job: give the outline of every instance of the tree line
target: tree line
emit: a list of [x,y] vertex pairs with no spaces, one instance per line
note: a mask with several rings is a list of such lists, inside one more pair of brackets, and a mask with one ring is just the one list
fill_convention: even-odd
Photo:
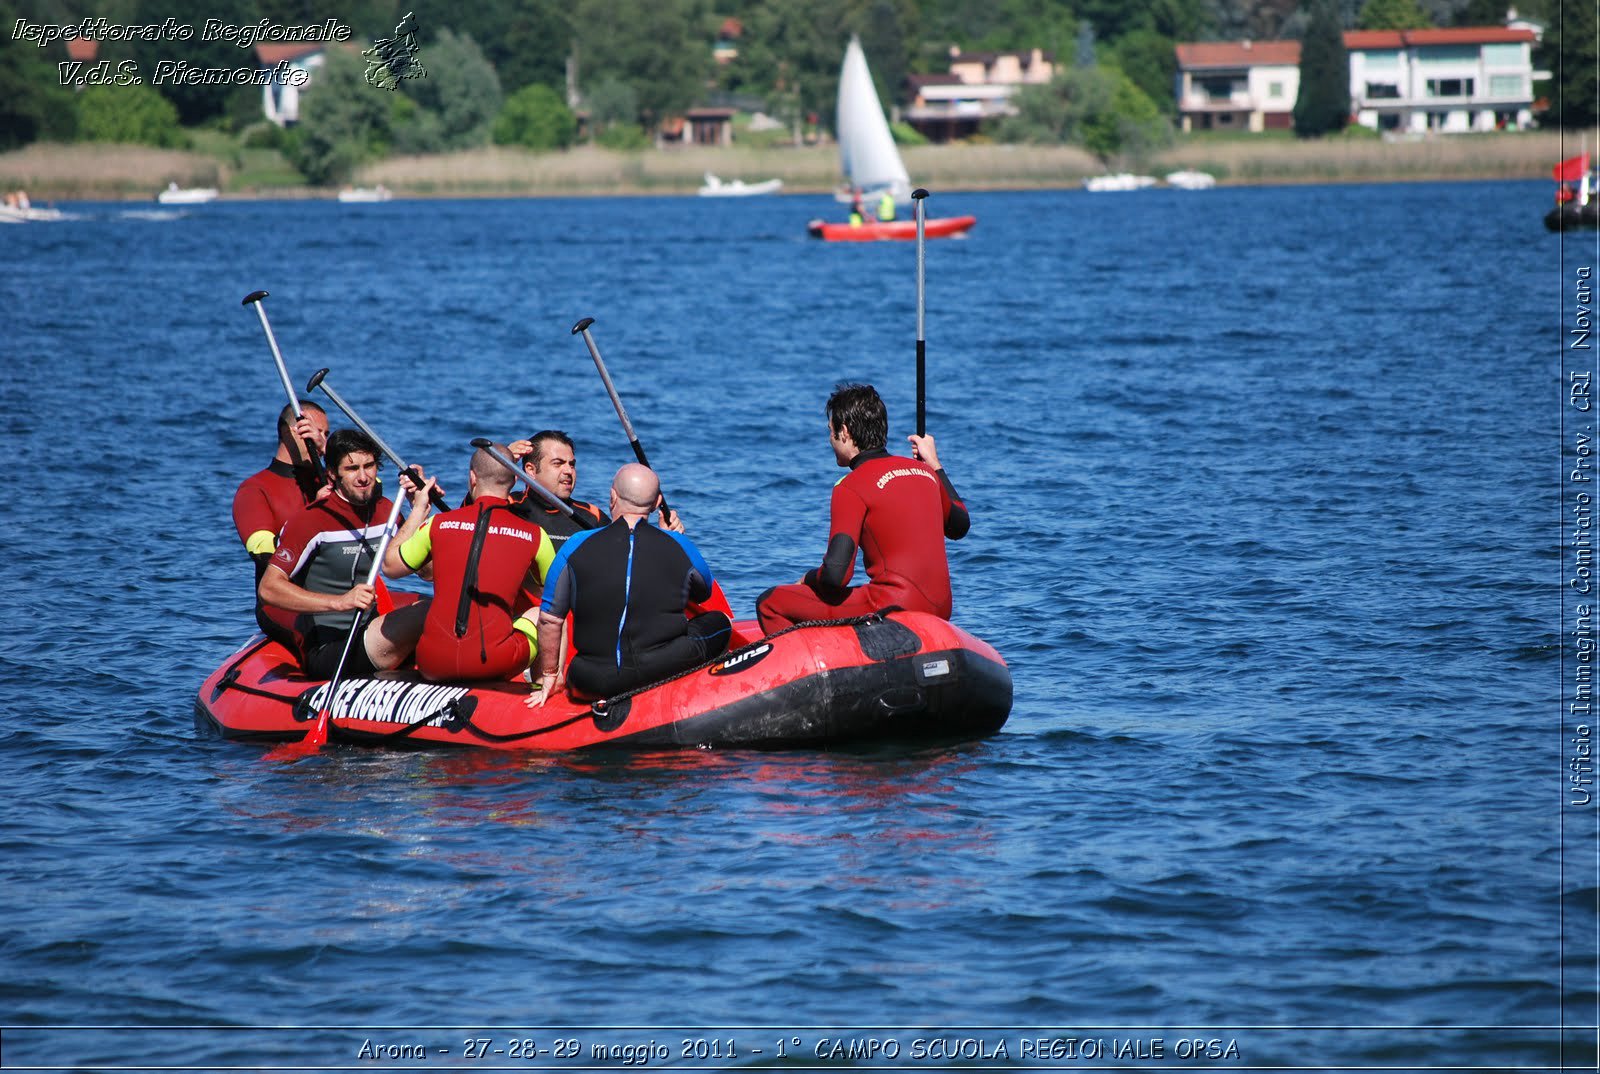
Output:
[[[1020,94],[1018,115],[985,133],[1001,140],[1079,144],[1104,157],[1151,148],[1171,137],[1178,41],[1297,38],[1306,57],[1302,134],[1336,131],[1348,114],[1348,87],[1339,90],[1343,29],[1501,24],[1505,0],[896,0],[426,0],[209,0],[204,15],[232,24],[315,25],[330,19],[350,28],[356,49],[330,49],[316,88],[302,98],[302,122],[288,132],[264,130],[259,87],[185,84],[71,87],[60,84],[61,44],[42,49],[12,33],[18,20],[71,25],[91,16],[122,24],[196,23],[192,5],[176,0],[0,0],[0,150],[40,140],[97,140],[183,146],[189,129],[211,126],[279,147],[314,182],[338,181],[361,161],[390,152],[433,152],[497,142],[550,150],[573,144],[579,125],[567,102],[569,78],[579,91],[591,139],[617,148],[644,145],[660,121],[698,103],[728,103],[767,111],[789,126],[831,126],[840,59],[851,32],[860,36],[884,102],[900,101],[907,74],[948,71],[949,52],[1042,49],[1054,55],[1060,73],[1053,84]],[[1564,72],[1568,83],[1551,90],[1566,105],[1554,119],[1576,128],[1594,123],[1594,5],[1565,4],[1563,21],[1551,27],[1535,65]],[[357,48],[388,35],[411,12],[428,77],[404,81],[396,93],[359,92],[365,69]],[[254,53],[228,41],[103,42],[98,57],[150,70],[158,59],[183,58],[196,67],[237,68],[254,64]],[[1523,15],[1550,24],[1559,0],[1520,0]],[[711,45],[737,25],[734,59],[715,63]]]

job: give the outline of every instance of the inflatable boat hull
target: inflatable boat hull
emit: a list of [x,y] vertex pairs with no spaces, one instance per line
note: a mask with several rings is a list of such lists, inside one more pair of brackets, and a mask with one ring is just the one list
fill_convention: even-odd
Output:
[[[990,735],[1002,727],[1011,711],[1012,683],[1007,665],[990,646],[948,622],[930,615],[895,611],[882,616],[796,627],[741,647],[712,663],[627,695],[590,704],[560,696],[540,708],[527,707],[528,684],[518,681],[469,684],[430,683],[405,670],[341,683],[332,707],[329,741],[398,748],[477,748],[526,750],[726,748],[809,748],[882,741],[962,740]],[[304,676],[287,650],[258,635],[206,679],[195,702],[195,725],[227,738],[279,744],[304,738],[328,684]],[[740,623],[742,636],[756,636],[754,624]]]

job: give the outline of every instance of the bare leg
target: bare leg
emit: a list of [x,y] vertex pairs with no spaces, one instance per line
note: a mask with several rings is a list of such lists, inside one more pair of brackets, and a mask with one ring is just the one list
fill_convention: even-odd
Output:
[[412,654],[422,633],[431,600],[425,599],[415,603],[397,608],[373,621],[364,631],[363,640],[367,654],[374,666],[381,670],[395,669]]

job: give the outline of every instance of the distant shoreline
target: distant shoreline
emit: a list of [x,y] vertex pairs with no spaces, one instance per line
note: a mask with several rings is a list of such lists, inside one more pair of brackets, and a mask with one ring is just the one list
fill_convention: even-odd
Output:
[[[588,146],[562,152],[538,153],[496,147],[434,156],[394,158],[364,166],[352,180],[356,186],[385,185],[398,197],[555,197],[695,194],[708,171],[725,179],[783,179],[785,194],[830,193],[837,183],[837,152],[832,144],[792,148],[696,148],[621,153]],[[1446,136],[1402,143],[1349,137],[1307,143],[1270,137],[1184,140],[1134,169],[1158,177],[1190,167],[1215,175],[1222,186],[1549,178],[1553,164],[1577,151],[1560,131]],[[0,190],[27,190],[32,200],[151,200],[172,181],[184,186],[217,186],[231,199],[331,199],[337,188],[252,184],[239,169],[211,154],[132,146],[38,144],[0,155]],[[986,144],[909,147],[902,151],[914,182],[934,190],[988,191],[1080,188],[1083,179],[1107,171],[1094,157],[1076,148]]]

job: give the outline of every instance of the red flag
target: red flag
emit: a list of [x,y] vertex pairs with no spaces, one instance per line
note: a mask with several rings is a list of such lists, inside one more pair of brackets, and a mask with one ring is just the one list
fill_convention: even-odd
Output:
[[1553,170],[1553,178],[1559,182],[1578,182],[1588,170],[1589,162],[1588,154],[1584,153],[1563,161],[1556,165]]

